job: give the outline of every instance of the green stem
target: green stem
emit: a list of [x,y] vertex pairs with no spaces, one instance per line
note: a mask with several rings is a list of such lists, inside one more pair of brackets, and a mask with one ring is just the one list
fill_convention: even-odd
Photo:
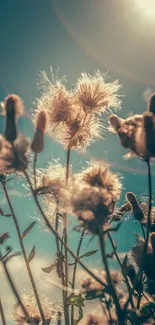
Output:
[[132,291],[131,289],[131,293],[125,305],[124,309],[126,310],[128,306],[130,299],[131,295],[133,295],[135,288],[137,284],[137,282],[140,276],[140,280],[138,281],[142,282],[143,269],[144,265],[145,257],[147,250],[149,238],[151,222],[151,218],[152,200],[152,184],[151,169],[150,160],[149,160],[147,161],[146,161],[148,169],[148,210],[147,227],[146,238],[144,247],[143,251],[140,265],[138,273],[134,281]]
[[99,240],[101,252],[103,264],[106,272],[107,281],[109,286],[110,293],[113,299],[115,306],[118,319],[118,324],[124,325],[122,324],[124,323],[120,323],[121,319],[121,314],[122,314],[118,298],[116,294],[115,289],[113,285],[112,281],[108,264],[106,255],[105,246],[105,240],[102,231],[102,227],[99,231]]
[[35,153],[34,156],[33,167],[34,181],[34,188],[36,188],[37,179],[36,176],[36,169],[37,157],[37,153]]
[[30,180],[28,175],[25,170],[24,173],[30,187],[30,189],[31,191],[37,206],[44,220],[47,227],[59,240],[64,247],[67,248],[67,249],[70,254],[79,264],[85,271],[99,283],[104,287],[107,287],[106,283],[103,282],[105,281],[101,281],[86,265],[77,257],[76,256],[70,248],[65,243],[61,238],[60,236],[55,230],[50,223],[48,219],[43,211],[43,210],[34,191]]
[[0,312],[2,323],[4,325],[6,325],[6,321],[4,312],[1,298],[0,299]]
[[[113,250],[117,260],[120,267],[125,280],[125,282],[127,286],[129,294],[130,297],[131,289],[127,276],[124,271],[122,265],[122,264],[119,257],[114,243],[112,237],[110,233],[108,231],[108,237],[112,246]],[[131,295],[130,300],[131,306],[134,310],[134,305],[133,300]]]
[[7,201],[10,208],[11,213],[13,218],[17,233],[21,248],[25,263],[29,277],[33,290],[36,300],[40,314],[40,315],[42,319],[43,325],[46,325],[46,321],[43,310],[41,304],[40,300],[36,286],[31,270],[28,262],[26,253],[25,249],[21,236],[21,234],[17,219],[13,209],[11,201],[9,197],[8,192],[4,181],[2,184]]
[[[75,287],[75,285],[76,273],[78,261],[76,259],[75,261],[73,273],[72,284],[73,291]],[[84,236],[84,234],[85,230],[83,230],[81,234],[80,240],[78,246],[76,256],[79,257],[79,255],[82,243]],[[72,305],[71,308],[71,324],[74,324],[74,305]]]

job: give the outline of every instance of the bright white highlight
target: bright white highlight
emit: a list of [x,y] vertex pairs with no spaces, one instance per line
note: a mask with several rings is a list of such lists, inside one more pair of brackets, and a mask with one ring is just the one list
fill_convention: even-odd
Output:
[[143,15],[143,17],[144,17],[149,20],[153,20],[153,18],[155,23],[155,0],[133,0],[135,8],[136,9],[138,14]]

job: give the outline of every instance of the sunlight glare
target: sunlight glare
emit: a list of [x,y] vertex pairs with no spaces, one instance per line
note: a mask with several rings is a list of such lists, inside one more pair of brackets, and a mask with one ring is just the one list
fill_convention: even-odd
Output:
[[134,0],[134,4],[139,14],[143,15],[143,17],[147,18],[145,19],[149,19],[153,20],[153,18],[155,23],[155,0]]

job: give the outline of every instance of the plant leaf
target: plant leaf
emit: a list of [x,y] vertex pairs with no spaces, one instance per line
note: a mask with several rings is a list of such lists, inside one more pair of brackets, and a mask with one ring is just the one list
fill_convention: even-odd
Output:
[[44,268],[42,268],[43,272],[48,273],[50,273],[54,268],[55,270],[55,264],[52,264],[51,266]]
[[88,257],[93,255],[99,250],[94,250],[87,252],[79,257],[80,259],[84,257]]
[[34,257],[35,255],[35,246],[34,246],[31,251],[27,259],[28,261],[28,263],[30,263]]
[[74,320],[74,325],[77,325],[79,322],[83,317],[83,308],[81,307],[79,307],[79,316],[77,320]]
[[[83,258],[84,257],[88,257],[93,255],[99,250],[92,250],[94,251],[87,252],[84,254],[80,256],[79,255],[79,259]],[[67,264],[70,266],[76,265],[75,264],[75,262],[71,263]]]
[[98,298],[103,298],[105,294],[105,289],[102,289],[98,290],[92,290],[87,292],[85,296],[85,300],[92,300]]
[[36,221],[35,221],[31,223],[21,235],[21,238],[22,240],[33,227],[36,223]]

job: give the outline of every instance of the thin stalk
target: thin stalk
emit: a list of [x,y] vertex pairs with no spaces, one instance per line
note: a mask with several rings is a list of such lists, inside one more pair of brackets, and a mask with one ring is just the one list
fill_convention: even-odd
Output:
[[[56,211],[55,224],[55,228],[56,232],[58,232],[59,220],[59,216],[58,211]],[[56,241],[57,253],[61,252],[60,251],[59,239],[56,237],[55,239]]]
[[10,199],[8,193],[5,182],[2,182],[2,184],[7,201],[10,208],[11,213],[13,218],[17,233],[21,248],[25,263],[29,277],[33,290],[36,300],[40,314],[40,315],[42,319],[43,325],[46,325],[46,321],[43,310],[41,304],[40,300],[36,286],[31,270],[28,262],[26,253],[25,249],[21,236],[21,234],[17,219]]
[[37,179],[36,176],[36,169],[37,157],[37,153],[34,154],[33,168],[34,182],[34,187],[36,188]]
[[[146,238],[141,261],[138,273],[133,284],[133,289],[132,287],[131,294],[129,295],[132,295],[135,289],[135,287],[140,275],[140,281],[142,281],[143,269],[143,268],[145,257],[147,250],[149,238],[151,222],[151,218],[152,200],[152,184],[151,169],[150,160],[146,161],[148,169],[148,212],[147,225]],[[130,296],[129,297],[125,305],[124,309],[126,310],[128,306],[130,298]]]
[[113,285],[112,281],[108,264],[106,255],[105,246],[105,242],[104,237],[102,231],[102,229],[100,229],[99,234],[99,240],[101,252],[103,264],[106,272],[107,281],[109,286],[110,292],[112,296],[116,310],[117,315],[118,319],[118,324],[120,324],[121,310],[118,298],[116,294],[115,289]]
[[[75,285],[76,273],[78,261],[76,259],[75,262],[73,271],[72,286],[73,291],[75,287]],[[84,236],[84,234],[85,230],[83,230],[81,234],[81,235],[78,246],[76,256],[79,257],[79,255],[82,243]],[[71,324],[74,324],[74,305],[72,305],[71,308]]]
[[2,260],[2,263],[6,276],[11,288],[14,295],[17,301],[18,305],[20,305],[24,314],[24,315],[29,322],[31,324],[36,325],[36,322],[33,320],[32,320],[27,311],[24,305],[23,304],[22,300],[20,299],[20,295],[19,295],[17,290],[14,284],[11,276],[7,268],[7,267],[6,263]]
[[[68,240],[67,229],[67,213],[65,212],[63,216],[63,238],[66,245],[67,245]],[[66,184],[67,184],[69,176],[70,160],[71,153],[71,149],[69,145],[68,147],[67,153],[66,170]],[[66,247],[65,248],[65,285],[67,289],[68,287],[68,251]],[[65,318],[65,324],[68,325],[69,323],[69,314],[68,307],[65,303],[68,294],[67,290],[63,292],[64,296],[64,300]]]
[[[120,267],[125,280],[125,282],[127,286],[129,294],[130,296],[131,290],[131,289],[127,276],[124,271],[122,265],[122,264],[119,257],[114,243],[112,237],[110,233],[108,231],[108,237],[112,246],[114,253]],[[133,309],[134,309],[134,305],[133,300],[131,295],[130,302]]]
[[0,299],[0,312],[2,323],[4,325],[6,325],[6,321],[4,312],[1,298]]
[[99,283],[104,287],[107,287],[106,283],[105,283],[98,278],[81,260],[77,257],[76,256],[72,250],[65,243],[61,238],[60,236],[55,230],[50,223],[48,219],[43,211],[43,210],[34,191],[29,177],[25,170],[24,173],[30,187],[30,189],[31,191],[37,206],[44,220],[47,227],[59,240],[64,247],[67,248],[67,249],[70,254],[79,264],[85,271]]

